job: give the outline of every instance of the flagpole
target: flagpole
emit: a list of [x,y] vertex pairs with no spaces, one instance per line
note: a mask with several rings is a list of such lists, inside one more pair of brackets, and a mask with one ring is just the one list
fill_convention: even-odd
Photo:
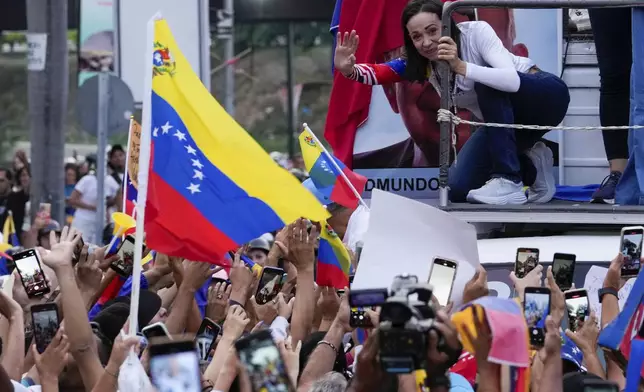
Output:
[[359,201],[367,210],[370,210],[369,207],[364,200],[337,163],[334,158],[320,141],[314,133],[308,126],[305,122],[303,126],[311,135],[316,143],[320,146],[324,154],[326,154],[328,160],[340,174],[342,178],[346,183],[355,196]]
[[126,208],[128,181],[130,181],[129,168],[130,153],[130,149],[132,134],[133,116],[130,116],[128,131],[127,147],[126,154],[125,169],[124,180],[125,184],[122,184],[123,189],[122,196],[122,212],[126,212]]
[[155,22],[162,18],[159,11],[148,21],[147,30],[147,50],[145,54],[144,81],[143,107],[142,114],[140,156],[139,154],[138,189],[137,202],[135,208],[137,209],[136,217],[135,245],[133,262],[132,283],[131,300],[128,332],[130,336],[135,336],[138,330],[138,319],[140,288],[140,279],[142,271],[142,267],[141,263],[144,232],[144,223],[145,209],[147,198],[149,169],[151,154],[151,108],[152,86],[152,71],[155,30]]

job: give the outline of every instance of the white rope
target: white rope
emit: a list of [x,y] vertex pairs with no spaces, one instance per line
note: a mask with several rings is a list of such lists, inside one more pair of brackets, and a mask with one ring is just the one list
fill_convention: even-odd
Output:
[[644,125],[624,126],[545,126],[533,125],[513,124],[491,123],[471,121],[463,119],[446,109],[439,109],[437,115],[437,122],[451,122],[456,126],[462,124],[476,126],[483,126],[501,128],[508,128],[528,130],[539,130],[548,131],[554,129],[573,131],[606,130],[617,130],[644,129]]

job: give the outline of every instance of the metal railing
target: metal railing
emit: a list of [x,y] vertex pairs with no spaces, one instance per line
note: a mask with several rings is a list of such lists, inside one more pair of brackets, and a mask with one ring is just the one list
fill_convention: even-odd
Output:
[[[442,36],[451,36],[451,16],[457,9],[469,7],[480,8],[502,8],[541,9],[574,8],[624,8],[644,6],[644,0],[516,0],[460,0],[445,4],[442,19]],[[448,180],[450,161],[452,122],[442,121],[440,127],[439,179],[439,207],[447,207],[449,203]],[[439,67],[441,94],[441,109],[451,110],[451,94],[450,89],[451,69],[444,61]]]

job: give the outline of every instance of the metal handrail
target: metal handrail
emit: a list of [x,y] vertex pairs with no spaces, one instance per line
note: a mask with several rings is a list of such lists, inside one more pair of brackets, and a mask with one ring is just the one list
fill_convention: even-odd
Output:
[[[644,0],[517,0],[458,0],[445,5],[442,17],[442,36],[451,36],[451,21],[452,13],[458,9],[467,7],[482,8],[499,8],[503,7],[510,8],[537,9],[576,8],[627,8],[644,6]],[[447,207],[449,203],[448,186],[448,175],[450,163],[451,135],[451,122],[440,122],[439,181],[439,207]],[[441,109],[450,110],[450,86],[451,70],[447,63],[443,62],[439,66],[441,94]]]

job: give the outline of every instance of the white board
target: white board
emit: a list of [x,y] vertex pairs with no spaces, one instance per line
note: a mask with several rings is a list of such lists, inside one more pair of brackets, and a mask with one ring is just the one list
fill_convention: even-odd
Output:
[[404,274],[416,275],[421,283],[428,281],[433,259],[437,256],[458,262],[457,273],[450,300],[457,306],[461,304],[465,284],[472,278],[479,263],[476,229],[472,225],[452,216],[447,213],[429,205],[387,192],[375,190],[372,197],[368,229],[364,238],[364,247],[351,289],[390,288],[394,276]]
[[119,0],[118,5],[118,51],[116,72],[131,89],[135,102],[142,103],[144,72],[144,64],[146,57],[146,27],[149,19],[158,11],[166,19],[181,51],[208,89],[210,85],[210,70],[209,53],[210,41],[208,16],[209,12],[207,0]]

